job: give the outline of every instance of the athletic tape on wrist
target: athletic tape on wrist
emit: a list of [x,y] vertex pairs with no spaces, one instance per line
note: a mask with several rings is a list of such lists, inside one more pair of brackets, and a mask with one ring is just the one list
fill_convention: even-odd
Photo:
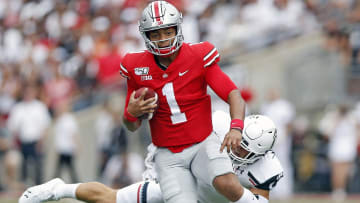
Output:
[[135,122],[139,119],[136,117],[135,117],[129,113],[127,109],[125,109],[124,113],[124,117],[127,121],[131,122]]
[[236,203],[245,203],[256,202],[257,198],[255,196],[252,192],[245,188],[244,187],[244,191],[243,194],[240,199],[235,202]]

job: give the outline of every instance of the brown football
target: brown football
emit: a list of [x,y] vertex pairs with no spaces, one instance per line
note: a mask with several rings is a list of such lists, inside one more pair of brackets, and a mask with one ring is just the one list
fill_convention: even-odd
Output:
[[[144,97],[144,100],[146,100],[150,98],[154,97],[157,99],[154,101],[154,105],[156,102],[156,104],[160,103],[158,101],[158,96],[156,92],[151,88],[147,87],[144,87],[137,89],[135,93],[135,96],[133,97],[137,98],[141,95],[144,90],[145,92],[145,88],[147,88],[147,90]],[[150,120],[153,116],[153,115],[155,112],[153,113],[146,113],[139,117],[139,119],[146,119]],[[154,110],[156,111],[156,109]]]

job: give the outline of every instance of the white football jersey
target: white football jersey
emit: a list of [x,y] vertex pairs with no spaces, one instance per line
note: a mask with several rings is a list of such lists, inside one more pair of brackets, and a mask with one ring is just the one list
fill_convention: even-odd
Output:
[[[238,177],[242,185],[248,189],[253,187],[266,190],[271,190],[283,176],[283,169],[279,160],[273,151],[268,151],[265,155],[254,163],[250,165],[246,165],[241,167],[234,168],[235,173]],[[222,142],[226,133],[229,131],[231,119],[229,114],[225,112],[221,111],[215,111],[212,115],[213,129],[219,137]]]
[[275,187],[277,183],[283,176],[283,169],[278,159],[273,151],[268,151],[264,156],[254,163],[250,165],[234,168],[235,173],[238,177],[242,185],[247,188],[256,188],[266,190],[270,190]]
[[[234,168],[234,171],[238,178],[241,184],[247,189],[256,188],[264,190],[270,190],[275,187],[277,183],[283,176],[283,169],[280,162],[276,156],[273,151],[268,151],[267,153],[253,164],[245,165],[241,167]],[[228,203],[225,197],[216,192],[216,190],[210,185],[202,182],[198,182],[198,187],[199,203]],[[253,203],[268,203],[269,201],[265,198],[261,196],[255,194]]]

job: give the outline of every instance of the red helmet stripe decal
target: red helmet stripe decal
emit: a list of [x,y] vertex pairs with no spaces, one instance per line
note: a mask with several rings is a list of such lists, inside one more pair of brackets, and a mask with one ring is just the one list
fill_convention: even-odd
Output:
[[160,16],[160,12],[159,3],[158,1],[154,2],[153,6],[154,5],[155,18],[157,22],[161,22],[160,24],[162,24],[162,21],[161,21]]

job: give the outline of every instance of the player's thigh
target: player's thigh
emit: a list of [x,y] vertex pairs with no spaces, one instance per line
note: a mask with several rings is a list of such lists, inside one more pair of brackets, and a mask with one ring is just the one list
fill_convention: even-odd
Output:
[[200,146],[197,145],[186,149],[180,153],[173,153],[166,149],[161,148],[156,152],[155,156],[155,160],[156,168],[158,175],[161,189],[165,202],[178,203],[196,203],[197,201],[196,184],[195,179],[192,173],[189,168],[191,162],[198,150]]
[[191,165],[191,168],[196,178],[201,180],[202,182],[207,184],[212,185],[214,178],[229,173],[233,173],[233,169],[231,161],[225,149],[221,154],[220,151],[221,141],[219,137],[213,132],[204,142],[193,161]]

